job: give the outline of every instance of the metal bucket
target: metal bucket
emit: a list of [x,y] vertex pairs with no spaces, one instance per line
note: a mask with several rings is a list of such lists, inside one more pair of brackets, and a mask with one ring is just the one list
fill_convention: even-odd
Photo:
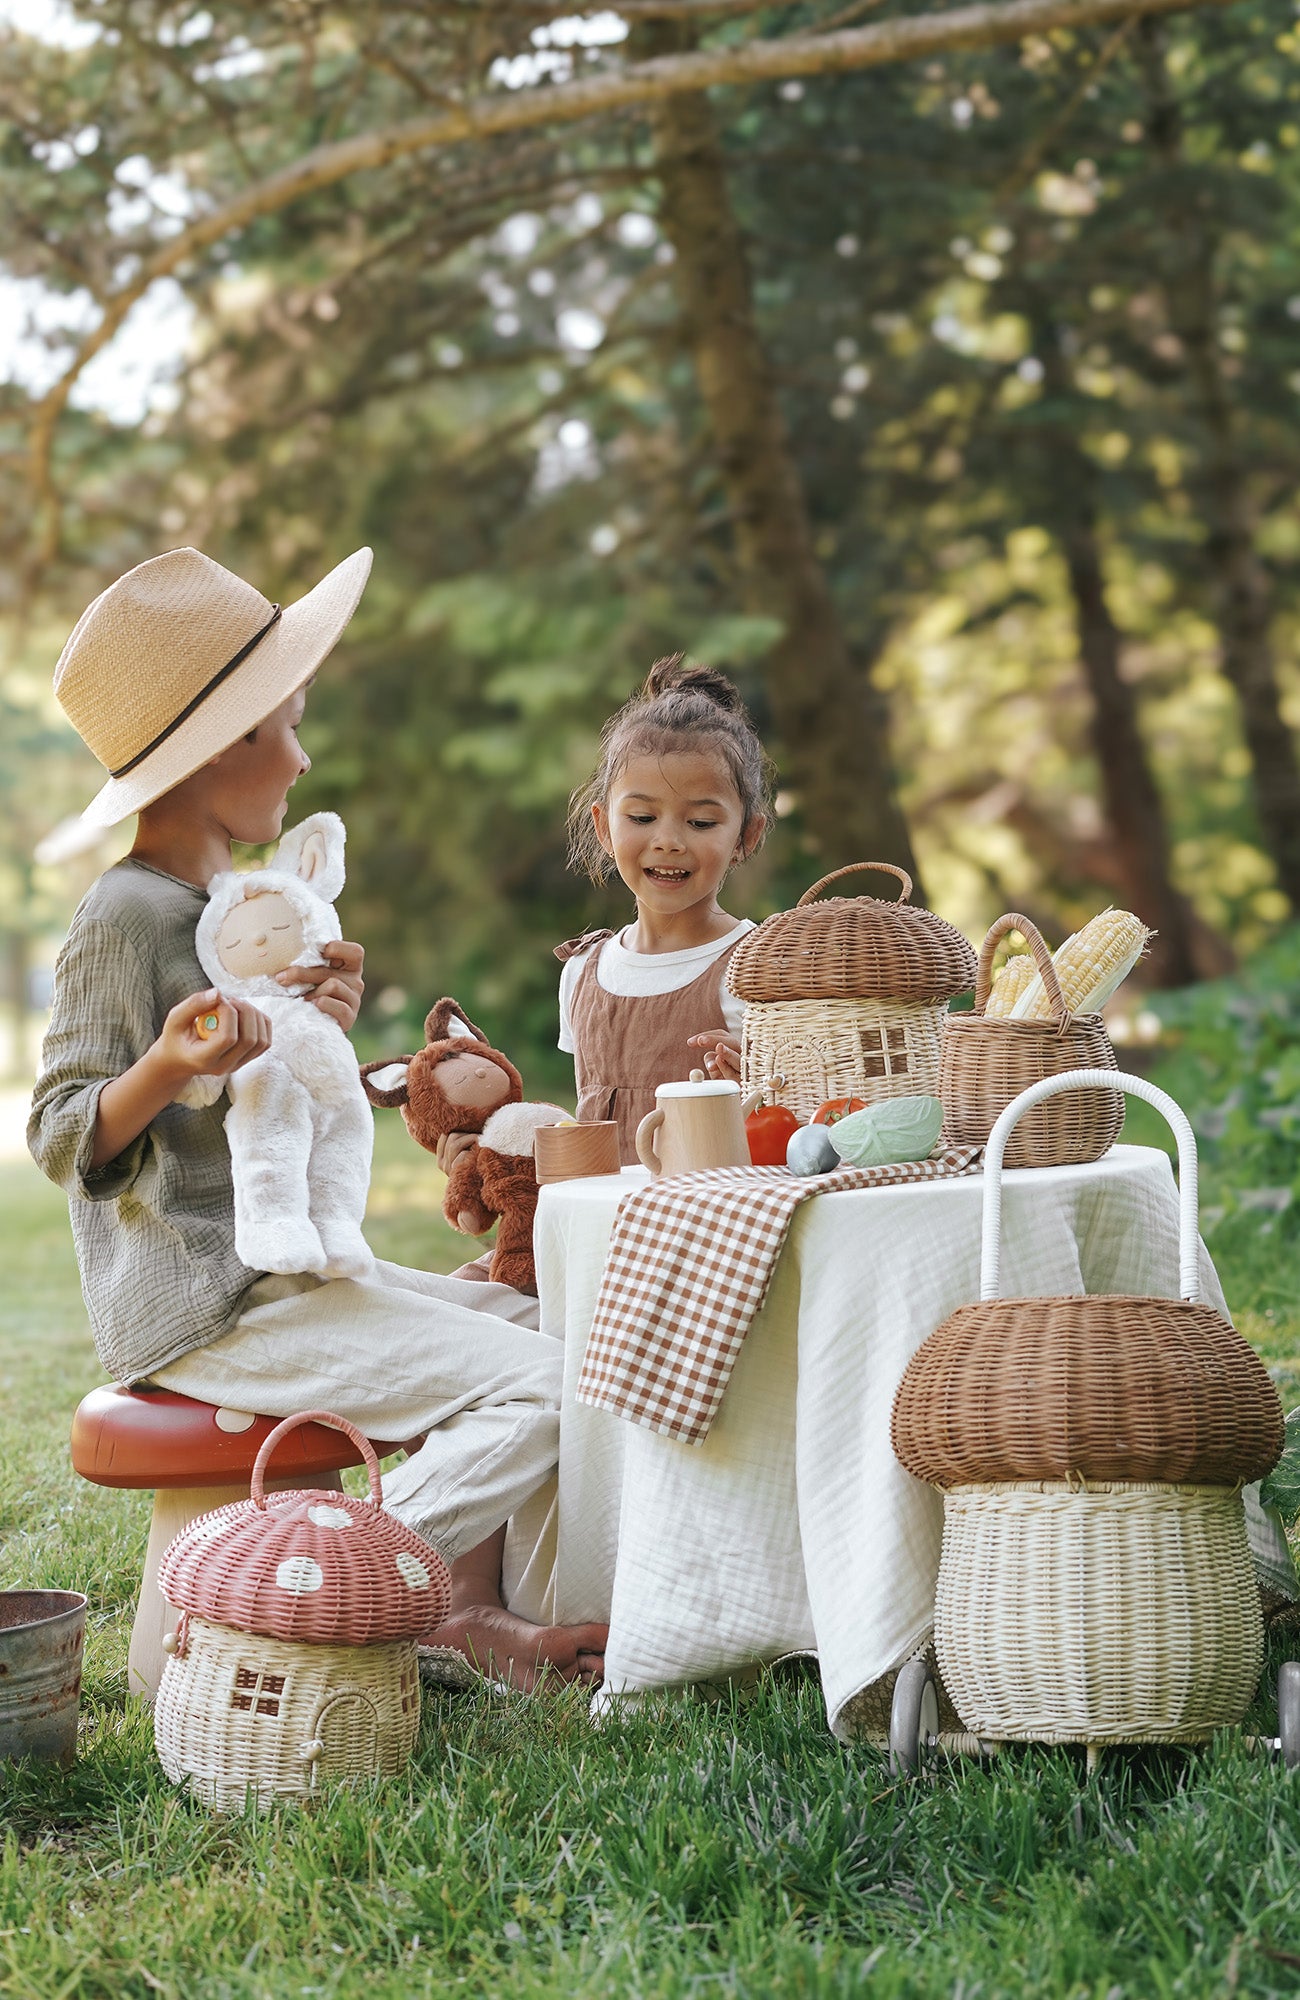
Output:
[[0,1591],[0,1759],[28,1758],[70,1766],[75,1756],[79,1696],[87,1598],[79,1592],[56,1590]]

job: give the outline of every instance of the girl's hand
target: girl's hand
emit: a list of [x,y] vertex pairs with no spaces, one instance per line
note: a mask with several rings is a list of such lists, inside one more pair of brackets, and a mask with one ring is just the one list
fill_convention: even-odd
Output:
[[[166,1016],[159,1036],[150,1052],[160,1073],[174,1077],[178,1089],[194,1076],[228,1076],[269,1049],[272,1035],[270,1020],[248,1001],[223,999],[214,988],[179,1002]],[[209,1031],[201,1025],[212,1019],[217,1024]]]
[[449,1177],[457,1159],[478,1142],[478,1135],[470,1132],[453,1132],[442,1135],[437,1142],[435,1154],[437,1165]]
[[339,940],[324,947],[326,963],[322,965],[290,967],[276,976],[280,984],[306,986],[311,990],[301,997],[335,1020],[346,1034],[355,1024],[364,990],[363,968],[365,951],[358,943]]
[[725,1028],[719,1028],[689,1037],[687,1043],[689,1048],[707,1050],[703,1064],[709,1076],[720,1079],[739,1082],[741,1077],[740,1037]]

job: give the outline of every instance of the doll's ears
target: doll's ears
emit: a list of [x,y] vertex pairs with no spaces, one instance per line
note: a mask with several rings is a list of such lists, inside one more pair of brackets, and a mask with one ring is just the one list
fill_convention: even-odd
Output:
[[407,1056],[401,1058],[377,1060],[361,1065],[360,1074],[365,1093],[370,1103],[377,1108],[400,1108],[408,1102],[408,1084],[409,1070],[414,1058]]
[[475,1026],[453,998],[445,996],[437,1001],[426,1017],[425,1030],[427,1044],[462,1039],[487,1044],[487,1038],[481,1030]]
[[288,832],[281,841],[272,864],[274,868],[295,874],[323,901],[332,903],[343,889],[345,878],[344,853],[346,834],[344,824],[336,813],[320,812],[309,817]]

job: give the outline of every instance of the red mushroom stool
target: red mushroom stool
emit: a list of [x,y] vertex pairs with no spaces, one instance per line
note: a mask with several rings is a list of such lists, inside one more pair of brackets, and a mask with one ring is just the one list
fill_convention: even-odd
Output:
[[[169,1542],[198,1515],[249,1495],[252,1469],[261,1444],[279,1419],[216,1406],[162,1389],[104,1385],[84,1397],[75,1414],[70,1435],[73,1468],[88,1481],[109,1487],[154,1490],[154,1505],[141,1587],[128,1655],[129,1691],[150,1698],[156,1693],[165,1661],[161,1641],[178,1617],[158,1589],[158,1566]],[[339,1470],[361,1463],[361,1453],[346,1435],[320,1423],[309,1423],[286,1435],[277,1451],[275,1476],[264,1483],[277,1490],[304,1486],[339,1489]],[[373,1439],[380,1457],[402,1447]]]

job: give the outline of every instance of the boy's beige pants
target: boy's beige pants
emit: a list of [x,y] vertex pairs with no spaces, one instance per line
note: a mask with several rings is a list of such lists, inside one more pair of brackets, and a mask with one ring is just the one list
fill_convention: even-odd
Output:
[[428,1433],[424,1447],[384,1478],[385,1504],[450,1562],[481,1542],[532,1496],[556,1466],[563,1343],[537,1331],[538,1301],[499,1284],[441,1276],[380,1262],[368,1278],[325,1281],[311,1276],[265,1276],[252,1285],[242,1317],[228,1335],[154,1373],[151,1379],[169,1390],[231,1408],[280,1418],[315,1408],[346,1417],[368,1435],[396,1443]]

